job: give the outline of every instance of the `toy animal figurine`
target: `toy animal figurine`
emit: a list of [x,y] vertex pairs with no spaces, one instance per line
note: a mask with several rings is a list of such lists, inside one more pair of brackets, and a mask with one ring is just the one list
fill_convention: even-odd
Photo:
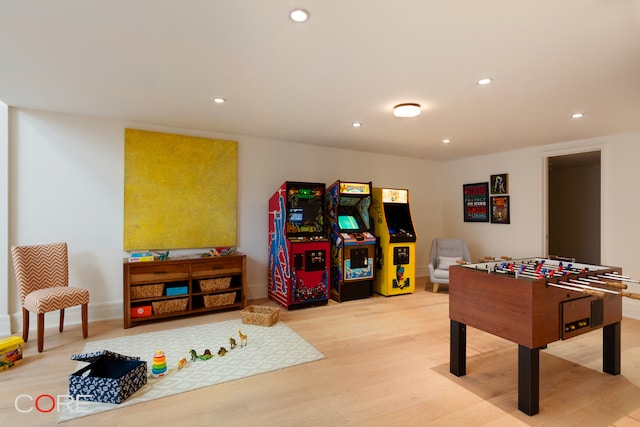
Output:
[[237,344],[235,339],[232,337],[230,337],[229,340],[230,348],[233,349],[235,348]]
[[187,360],[186,358],[182,358],[178,363],[177,365],[177,369],[181,369],[185,367],[187,364]]
[[169,251],[165,251],[167,252],[158,253],[158,260],[163,261],[163,260],[167,260],[169,257]]
[[191,357],[191,361],[194,362],[198,360],[203,360],[203,361],[211,359],[213,356],[210,350],[206,349],[202,355],[198,355],[194,349],[191,349],[190,352]]
[[248,344],[247,335],[243,334],[241,330],[239,329],[238,328],[238,332],[240,339],[240,346],[243,347]]
[[218,352],[218,355],[222,357],[223,356],[227,353],[227,352],[226,348],[222,347],[221,346]]
[[209,251],[211,256],[214,257],[219,257],[220,255],[220,253],[214,248],[215,249],[210,249],[210,251]]

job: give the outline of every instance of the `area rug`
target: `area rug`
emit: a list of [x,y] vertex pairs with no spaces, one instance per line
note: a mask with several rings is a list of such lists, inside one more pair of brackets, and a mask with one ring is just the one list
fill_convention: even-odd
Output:
[[[82,403],[82,411],[72,411],[73,405],[62,405],[58,422],[65,421],[173,395],[180,393],[322,359],[324,355],[281,321],[270,327],[243,324],[241,320],[229,320],[229,321],[99,341],[89,342],[84,346],[83,353],[103,350],[107,350],[129,356],[136,356],[147,361],[148,375],[148,383],[121,404],[93,402]],[[165,354],[169,374],[160,378],[151,377],[152,359],[157,350],[162,350]],[[213,355],[212,359],[189,362],[183,369],[178,369],[178,362],[184,358],[190,361],[190,349],[195,349],[198,355],[204,354],[205,349],[209,349]],[[239,328],[247,337],[246,346],[240,347]],[[229,341],[230,336],[235,339],[237,346],[232,350]],[[223,356],[218,355],[221,346],[229,351]],[[79,362],[77,369],[86,366],[86,362]]]

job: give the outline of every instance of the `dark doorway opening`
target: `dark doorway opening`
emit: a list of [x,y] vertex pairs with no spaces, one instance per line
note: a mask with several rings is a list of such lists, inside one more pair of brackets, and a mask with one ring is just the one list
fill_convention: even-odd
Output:
[[547,158],[548,181],[548,254],[573,259],[578,262],[600,265],[601,249],[601,151],[591,151],[581,153],[550,157]]

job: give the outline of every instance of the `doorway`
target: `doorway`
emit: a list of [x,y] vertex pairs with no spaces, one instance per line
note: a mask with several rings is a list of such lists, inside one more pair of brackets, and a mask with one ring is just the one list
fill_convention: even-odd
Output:
[[580,153],[547,157],[547,180],[548,250],[548,254],[573,259],[577,262],[600,265],[601,251],[601,153],[599,150]]

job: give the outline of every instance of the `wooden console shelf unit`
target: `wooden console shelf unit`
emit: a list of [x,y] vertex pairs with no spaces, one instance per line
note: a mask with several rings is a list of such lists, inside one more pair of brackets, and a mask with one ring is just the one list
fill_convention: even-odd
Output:
[[[130,262],[125,258],[123,265],[124,328],[129,328],[137,324],[150,321],[194,314],[244,308],[246,301],[246,256],[242,254],[215,257],[180,257],[162,261]],[[220,279],[224,282],[225,277],[229,287],[222,289],[212,289],[205,284],[212,279]]]

